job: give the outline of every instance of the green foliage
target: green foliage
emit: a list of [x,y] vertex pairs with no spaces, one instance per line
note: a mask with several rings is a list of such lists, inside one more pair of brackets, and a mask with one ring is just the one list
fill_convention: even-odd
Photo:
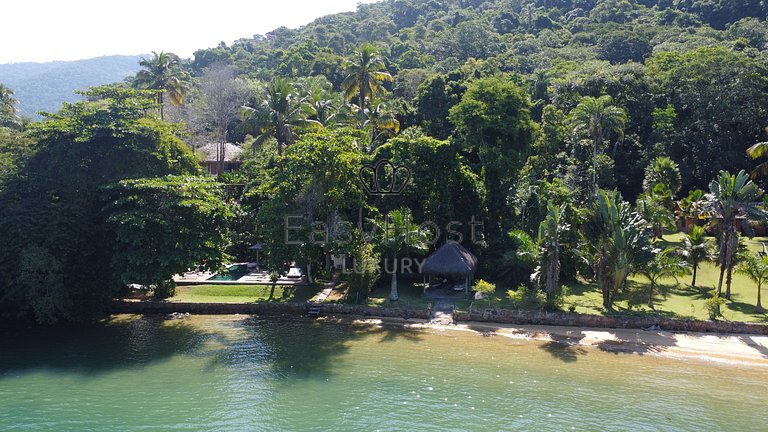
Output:
[[506,293],[507,298],[518,308],[523,309],[540,309],[545,302],[541,292],[536,289],[523,284],[521,284],[514,290],[508,290]]
[[496,285],[492,283],[486,281],[482,279],[478,279],[473,286],[473,290],[486,296],[489,296],[495,293],[496,289]]
[[757,285],[757,298],[756,302],[755,313],[763,313],[763,308],[761,302],[761,293],[762,285],[768,278],[768,256],[759,254],[746,253],[742,256],[737,270],[738,272],[747,276]]
[[[0,251],[0,270],[5,276],[0,282],[0,310],[23,314],[32,311],[38,320],[49,322],[56,319],[87,320],[101,313],[121,284],[111,266],[115,233],[106,223],[102,187],[128,178],[148,177],[169,174],[196,173],[199,169],[196,160],[187,147],[173,135],[174,130],[167,125],[144,116],[145,109],[152,104],[153,95],[110,87],[94,89],[86,94],[92,101],[66,105],[61,112],[49,115],[47,120],[31,126],[30,134],[37,142],[16,173],[9,177],[0,193],[0,237],[7,241]],[[43,261],[51,263],[52,277],[60,282],[61,288],[42,289],[31,275],[32,269],[22,276],[23,268],[35,269],[28,258],[33,255],[46,257]],[[32,289],[38,290],[30,297]]]
[[465,149],[472,154],[472,158],[478,160],[482,168],[477,170],[482,172],[488,199],[485,205],[488,210],[490,222],[489,232],[495,235],[501,231],[507,224],[505,220],[512,212],[508,210],[507,198],[514,189],[514,180],[526,159],[536,131],[535,125],[530,119],[530,101],[524,90],[513,81],[502,76],[478,79],[469,85],[460,102],[449,110],[449,119],[457,128],[458,135]]
[[[727,270],[726,289],[725,298],[730,299],[730,290],[731,274],[734,267],[739,242],[736,227],[737,216],[741,214],[765,220],[766,213],[757,205],[764,192],[753,182],[749,179],[749,175],[743,170],[734,175],[722,170],[709,184],[709,192],[704,197],[708,211],[713,221],[718,227],[720,234],[720,241],[719,262],[721,266],[721,272],[717,292],[719,296],[722,292],[723,276]],[[744,223],[744,229],[750,229]]]
[[655,288],[661,278],[676,278],[688,274],[690,270],[687,264],[687,262],[678,257],[672,249],[665,249],[660,251],[656,249],[654,252],[655,256],[649,261],[642,265],[637,271],[647,278],[650,283],[649,287],[648,308],[654,308],[654,302]]
[[665,230],[675,228],[675,219],[674,214],[671,209],[673,201],[669,190],[665,184],[656,184],[653,190],[644,193],[639,196],[636,202],[636,212],[648,223],[648,227],[653,231],[655,238],[660,239]]
[[681,177],[678,165],[668,157],[659,156],[655,159],[646,168],[643,183],[643,187],[644,191],[653,191],[657,185],[663,185],[671,192],[672,197],[681,189]]
[[348,269],[348,273],[344,275],[344,279],[349,282],[349,290],[347,296],[347,300],[355,299],[356,301],[365,298],[375,285],[381,274],[380,264],[381,256],[375,249],[375,245],[371,243],[362,243],[353,256],[354,260],[354,269]]
[[138,64],[145,69],[138,72],[135,77],[133,83],[136,88],[155,91],[161,119],[164,119],[164,97],[167,93],[170,102],[175,106],[183,105],[186,91],[185,81],[189,75],[181,69],[181,61],[179,57],[172,53],[167,53],[162,51],[158,53],[153,51],[151,58],[143,58]]
[[228,241],[227,224],[233,214],[222,200],[218,184],[214,179],[180,176],[169,176],[161,178],[125,180],[105,188],[108,204],[105,209],[108,223],[115,235],[114,251],[112,255],[112,267],[124,283],[136,283],[147,286],[156,285],[156,296],[167,296],[171,291],[168,282],[173,275],[182,273],[197,266],[215,271],[221,267],[225,258],[224,249]]
[[344,241],[348,236],[339,219],[362,207],[363,197],[357,174],[363,159],[355,130],[323,130],[313,133],[308,133],[287,148],[282,157],[277,157],[276,166],[268,168],[264,181],[248,188],[245,193],[257,218],[259,232],[266,246],[266,257],[270,271],[283,272],[287,262],[300,258],[309,264],[319,260],[322,246],[327,243],[330,250],[340,253],[352,253],[352,242]]
[[[743,154],[747,146],[757,141],[759,133],[765,125],[768,102],[768,72],[765,65],[744,53],[721,47],[708,46],[695,49],[682,53],[660,52],[652,56],[647,63],[649,72],[657,77],[661,89],[665,96],[665,102],[674,106],[676,113],[674,125],[680,138],[670,148],[669,156],[679,163],[685,188],[704,187],[707,180],[715,177],[720,170],[738,170],[747,168]],[[716,155],[715,159],[706,155]]]
[[366,106],[374,100],[376,96],[384,91],[383,82],[393,81],[392,76],[384,70],[384,59],[376,47],[366,42],[358,49],[353,52],[352,57],[343,65],[348,75],[341,84],[345,99],[350,100],[356,97],[360,113],[360,119],[361,129],[364,129],[365,113]]
[[596,205],[585,227],[585,234],[590,246],[588,259],[593,263],[595,278],[603,296],[603,306],[608,310],[612,309],[616,294],[622,289],[628,276],[644,266],[653,256],[649,243],[650,234],[645,220],[632,210],[629,203],[622,201],[620,196],[616,191],[608,192],[600,190],[598,194]]
[[681,254],[691,268],[693,275],[691,286],[695,287],[697,271],[700,263],[716,257],[712,254],[713,244],[711,239],[706,238],[706,231],[703,227],[694,225],[691,229],[689,233],[684,236]]
[[710,320],[715,320],[722,315],[721,311],[721,307],[725,305],[727,302],[725,298],[721,297],[715,292],[711,297],[705,300],[705,307],[707,311]]
[[548,206],[548,213],[546,217],[539,225],[537,241],[539,250],[540,264],[534,274],[538,273],[538,278],[539,285],[543,287],[547,299],[546,303],[549,308],[555,308],[555,301],[559,286],[561,267],[560,259],[561,253],[561,241],[564,233],[568,231],[570,227],[563,216],[566,206],[555,206],[550,203]]
[[582,99],[569,115],[569,121],[576,136],[582,135],[590,138],[593,152],[593,184],[596,195],[598,188],[598,173],[597,166],[599,153],[603,152],[603,140],[612,133],[618,136],[617,144],[624,136],[624,127],[627,120],[627,114],[623,109],[614,105],[612,97],[608,95],[604,95],[597,98],[587,96]]
[[[471,169],[467,161],[460,153],[458,148],[450,142],[423,136],[412,137],[400,136],[377,148],[370,161],[390,160],[394,165],[406,167],[410,172],[410,182],[395,202],[388,197],[372,200],[379,211],[385,213],[400,207],[407,207],[417,223],[432,221],[439,227],[445,239],[449,235],[444,229],[450,221],[461,221],[461,230],[465,239],[470,240],[472,218],[480,219],[479,209],[484,198],[484,188],[482,182]],[[482,240],[482,230],[478,229],[475,234],[478,242]]]

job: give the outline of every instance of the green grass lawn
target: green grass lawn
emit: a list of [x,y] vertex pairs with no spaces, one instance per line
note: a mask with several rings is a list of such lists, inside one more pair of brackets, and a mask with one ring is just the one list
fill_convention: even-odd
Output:
[[[690,286],[691,276],[686,276],[677,280],[662,280],[655,293],[654,299],[655,309],[651,309],[646,306],[648,298],[648,282],[643,276],[634,275],[629,278],[625,291],[620,294],[615,304],[616,313],[648,314],[663,317],[708,319],[705,302],[716,287],[720,270],[711,262],[701,264],[698,272],[696,288]],[[303,286],[275,286],[273,292],[271,286],[255,285],[202,285],[198,286],[180,286],[171,301],[239,303],[243,302],[278,301],[304,302],[318,294],[320,288]],[[755,314],[756,285],[744,275],[733,273],[732,298],[722,309],[724,319],[733,321],[756,322],[768,323],[768,314]],[[395,302],[389,301],[390,287],[390,277],[382,277],[367,298],[361,301],[369,306],[423,309],[435,301],[423,297],[423,285],[410,282],[400,282],[398,290],[399,300]],[[564,309],[574,306],[576,313],[603,314],[601,293],[592,281],[567,284],[570,292],[564,299]],[[513,309],[527,306],[514,303],[506,295],[507,287],[499,287],[496,294],[488,300],[465,300],[456,302],[456,307],[461,310],[492,307]],[[661,247],[678,247],[682,242],[683,234],[678,233],[665,236],[657,245]],[[768,238],[745,239],[749,250],[762,251],[762,242],[768,243]],[[329,301],[355,303],[354,299],[341,297]]]
[[[389,300],[391,288],[389,276],[380,280],[368,296],[367,305],[375,307],[392,307],[422,309],[427,308],[430,303],[434,304],[435,300],[423,297],[424,285],[416,283],[400,283],[398,286],[398,300],[394,302]],[[460,309],[468,307],[471,302],[462,300],[456,302],[456,307]]]
[[[691,276],[685,276],[676,281],[672,279],[662,280],[654,298],[655,310],[651,310],[647,306],[649,284],[647,279],[639,275],[634,275],[629,278],[626,291],[620,295],[620,300],[616,302],[616,310],[627,310],[631,304],[634,310],[662,316],[703,319],[708,318],[704,302],[716,288],[719,276],[719,269],[714,263],[706,262],[699,267],[696,288],[690,286]],[[756,322],[768,323],[768,314],[755,314],[754,309],[757,293],[756,284],[745,276],[734,272],[732,284],[732,297],[722,310],[724,319],[733,321]],[[573,283],[568,285],[572,293],[565,298],[565,306],[574,305],[577,312],[588,313],[602,313],[602,296],[594,283]],[[656,245],[663,247],[677,247],[682,243],[683,233],[669,235],[665,235],[663,241]],[[754,252],[762,251],[762,242],[768,243],[768,238],[758,237],[751,239],[745,239],[748,248]]]
[[272,285],[199,285],[195,286],[181,286],[177,287],[175,296],[169,299],[170,301],[203,303],[208,302],[231,303],[245,303],[267,301],[296,302],[305,302],[318,293],[319,288],[311,286],[288,286],[274,285],[274,291]]

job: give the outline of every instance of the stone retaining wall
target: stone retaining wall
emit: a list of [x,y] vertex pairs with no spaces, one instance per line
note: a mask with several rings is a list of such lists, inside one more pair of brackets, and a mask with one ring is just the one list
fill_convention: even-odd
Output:
[[[618,317],[561,312],[549,312],[488,309],[469,312],[454,312],[454,322],[483,322],[509,324],[524,324],[605,328],[621,328],[640,329],[657,326],[662,330],[673,331],[730,333],[768,335],[768,325],[751,323],[654,318],[650,317]],[[309,305],[305,303],[282,303],[278,302],[266,303],[193,303],[150,301],[118,301],[113,302],[112,313],[169,314],[174,312],[198,314],[249,314],[272,315],[276,314],[307,315]],[[430,312],[425,309],[405,309],[336,304],[322,304],[322,315],[349,315],[367,317],[418,319],[428,319]]]

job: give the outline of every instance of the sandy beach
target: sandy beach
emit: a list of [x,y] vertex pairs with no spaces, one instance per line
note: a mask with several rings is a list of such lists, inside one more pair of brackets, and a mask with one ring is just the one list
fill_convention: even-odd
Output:
[[[701,333],[682,333],[652,330],[590,328],[478,323],[464,323],[453,325],[437,325],[428,323],[422,320],[384,319],[352,319],[352,324],[365,325],[395,325],[414,330],[423,329],[446,331],[457,331],[474,332],[480,336],[505,337],[557,343],[612,352],[622,352],[685,359],[695,358],[700,360],[742,364],[752,366],[768,367],[768,336]],[[329,317],[324,319],[337,320]]]

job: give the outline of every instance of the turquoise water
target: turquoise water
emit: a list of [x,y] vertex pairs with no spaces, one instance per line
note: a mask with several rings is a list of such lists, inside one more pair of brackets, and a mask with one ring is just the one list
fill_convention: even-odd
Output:
[[207,280],[235,281],[246,275],[250,272],[245,264],[234,264],[227,267],[226,271],[218,273],[208,278]]
[[232,316],[207,316],[181,320],[120,316],[103,325],[83,328],[5,331],[0,338],[0,431],[213,431],[431,431],[564,430],[647,431],[765,431],[768,420],[768,372],[766,368],[663,358],[652,355],[618,354],[592,349],[452,331],[409,331],[312,322],[307,320],[267,319]]

